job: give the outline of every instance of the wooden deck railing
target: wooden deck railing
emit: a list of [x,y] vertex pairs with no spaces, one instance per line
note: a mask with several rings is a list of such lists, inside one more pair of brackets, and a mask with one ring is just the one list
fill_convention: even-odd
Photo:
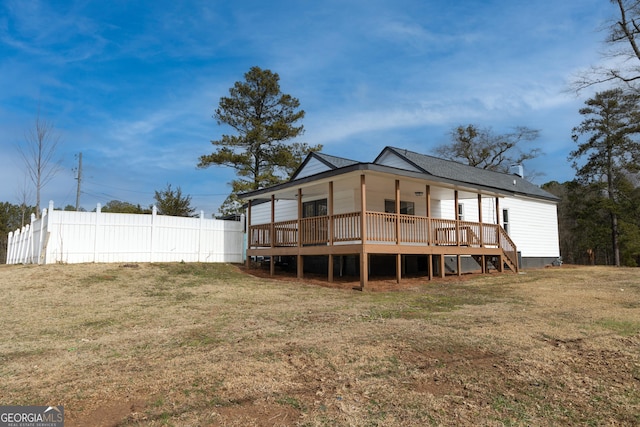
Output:
[[396,214],[383,213],[377,212],[366,212],[367,235],[367,239],[371,241],[394,242],[396,241]]
[[328,236],[329,216],[319,216],[317,217],[313,217],[301,219],[301,240],[303,245],[311,245],[326,244],[328,241]]
[[249,241],[251,246],[262,247],[267,247],[271,246],[271,224],[261,224],[259,225],[251,226],[249,229]]
[[430,226],[433,238],[432,244],[437,245],[458,245],[458,234],[457,221],[453,220],[434,218],[430,218],[431,228]]
[[409,215],[400,215],[400,242],[423,244],[429,244],[429,235],[434,233],[430,231],[429,223],[430,219],[429,218]]
[[[366,212],[366,238],[369,243],[382,242],[386,243],[393,242],[415,244],[503,248],[505,253],[512,262],[517,263],[516,246],[503,229],[498,225],[455,220],[375,212]],[[330,216],[322,216],[278,222],[271,224],[252,225],[249,229],[249,246],[254,247],[276,247],[304,245],[322,245],[331,242],[361,242],[361,212],[354,212]],[[274,238],[272,243],[272,233]]]
[[275,239],[274,246],[297,246],[297,237],[298,233],[297,226],[297,220],[288,220],[290,221],[285,221],[274,223],[274,229]]
[[361,224],[360,220],[361,216],[360,212],[355,212],[353,213],[339,214],[333,216],[333,241],[337,242],[356,241],[361,239]]
[[460,236],[460,245],[465,246],[479,247],[483,245],[482,244],[480,228],[482,224],[478,223],[471,222],[465,221],[459,221],[458,224]]

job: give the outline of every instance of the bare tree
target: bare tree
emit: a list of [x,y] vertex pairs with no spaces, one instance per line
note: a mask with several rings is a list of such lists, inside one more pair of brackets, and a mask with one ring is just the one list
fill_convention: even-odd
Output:
[[18,145],[17,149],[24,161],[27,173],[34,186],[36,195],[36,215],[40,217],[41,194],[41,190],[61,169],[60,163],[53,159],[60,141],[60,136],[55,130],[53,123],[40,117],[39,109],[32,127],[25,132],[25,140],[23,145]]
[[616,83],[640,91],[640,0],[610,0],[616,9],[616,17],[606,26],[608,33],[606,40],[609,48],[605,55],[617,65],[607,66],[594,66],[577,76],[573,83],[573,88],[578,92],[592,86],[604,83]]
[[435,147],[432,151],[440,157],[483,169],[504,172],[508,172],[510,167],[515,164],[521,164],[527,160],[535,158],[542,154],[540,148],[524,147],[526,143],[532,142],[538,138],[539,131],[522,126],[516,127],[513,132],[504,134],[496,134],[490,127],[482,128],[474,124],[456,126],[450,133],[451,142]]
[[33,194],[31,189],[28,184],[28,175],[25,171],[23,182],[21,186],[19,186],[16,192],[16,197],[19,203],[21,214],[21,226],[25,226],[27,213],[33,210],[33,207],[29,205],[32,199]]

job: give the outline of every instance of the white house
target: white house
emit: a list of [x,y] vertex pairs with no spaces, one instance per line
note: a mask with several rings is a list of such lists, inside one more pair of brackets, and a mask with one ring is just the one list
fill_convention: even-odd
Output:
[[[548,265],[560,258],[557,219],[557,198],[517,175],[493,172],[393,147],[386,147],[371,164],[312,152],[288,182],[240,195],[248,202],[248,242],[247,257],[266,257],[294,267],[301,278],[305,272],[325,271],[330,282],[336,274],[358,275],[363,288],[371,276],[395,275],[398,281],[408,275],[441,276],[450,273],[460,274],[467,271],[511,270]],[[271,262],[271,274],[275,272],[275,262]]]

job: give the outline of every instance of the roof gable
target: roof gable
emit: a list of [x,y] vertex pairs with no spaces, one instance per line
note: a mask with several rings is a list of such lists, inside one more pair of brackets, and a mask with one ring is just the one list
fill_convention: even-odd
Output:
[[405,170],[409,170],[417,172],[424,172],[423,170],[406,158],[397,154],[395,151],[384,149],[378,156],[373,163],[393,167]]
[[341,157],[333,156],[317,152],[310,152],[301,165],[294,173],[290,179],[293,180],[313,175],[330,170],[332,170],[359,163],[359,162]]

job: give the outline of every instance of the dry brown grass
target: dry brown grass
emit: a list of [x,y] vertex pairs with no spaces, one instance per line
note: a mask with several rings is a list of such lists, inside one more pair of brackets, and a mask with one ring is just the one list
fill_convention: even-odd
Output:
[[396,292],[360,292],[246,275],[233,265],[165,264],[131,266],[95,265],[0,266],[0,405],[64,404],[67,426],[280,426],[547,425],[640,425],[640,269],[588,268],[564,268],[428,282]]

